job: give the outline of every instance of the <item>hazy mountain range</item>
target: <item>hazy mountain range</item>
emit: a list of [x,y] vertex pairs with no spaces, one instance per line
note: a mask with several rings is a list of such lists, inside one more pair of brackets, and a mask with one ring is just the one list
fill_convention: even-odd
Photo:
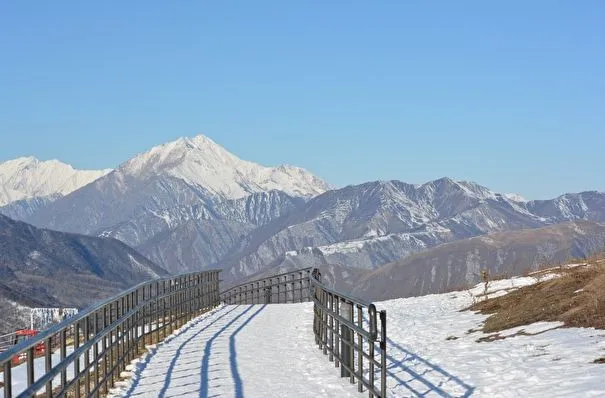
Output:
[[[459,258],[441,263],[435,275],[424,268],[405,261],[448,242],[463,242],[474,237],[501,232],[515,234],[520,230],[541,228],[571,221],[605,222],[605,194],[597,191],[563,195],[551,200],[527,201],[517,195],[497,193],[475,183],[443,178],[420,185],[394,181],[377,181],[336,189],[305,170],[291,166],[266,167],[242,160],[203,135],[160,145],[138,155],[111,171],[87,172],[88,183],[79,178],[80,186],[62,184],[65,167],[31,160],[47,181],[44,190],[36,190],[39,185],[27,168],[17,168],[14,161],[0,164],[0,176],[10,175],[10,184],[2,183],[2,189],[23,187],[24,197],[5,195],[5,203],[0,212],[38,227],[73,233],[115,238],[130,246],[170,273],[200,270],[212,266],[224,268],[222,277],[228,284],[278,269],[319,265],[334,278],[347,279],[341,283],[368,297],[372,296],[372,286],[381,286],[382,291],[406,294],[435,291],[478,278],[461,267],[468,255],[466,245],[458,246]],[[404,276],[413,286],[393,282],[392,290],[388,285],[390,273]],[[561,227],[560,233],[567,237],[576,236],[572,229]],[[497,268],[516,270],[509,260],[504,261]],[[495,264],[490,254],[482,257],[487,266]],[[600,224],[595,225],[584,236],[599,232]],[[512,238],[513,247],[526,247]],[[587,250],[595,248],[589,244],[582,246]]]

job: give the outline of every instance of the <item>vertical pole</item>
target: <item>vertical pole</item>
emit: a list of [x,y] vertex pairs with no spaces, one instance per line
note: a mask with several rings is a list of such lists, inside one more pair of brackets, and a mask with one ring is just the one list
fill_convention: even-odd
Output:
[[328,304],[329,310],[329,316],[328,314],[329,322],[328,326],[329,328],[329,345],[330,349],[329,356],[329,361],[333,362],[334,358],[333,352],[334,350],[333,327],[334,318],[332,312],[333,314],[334,308],[334,297],[333,293],[329,293],[328,295],[329,305]]
[[[51,371],[52,365],[52,357],[51,359],[52,351],[52,337],[50,337],[45,340],[45,372],[48,373]],[[52,398],[52,380],[46,384],[46,396],[50,398],[51,396]]]
[[27,384],[29,388],[34,382],[34,347],[32,347],[27,350]]
[[[337,317],[336,320],[336,343],[334,344],[334,348],[336,351],[336,361],[334,362],[334,366],[339,367],[340,365],[340,345],[343,343],[339,340],[341,340],[340,335],[342,332],[342,330],[340,326],[340,322]],[[338,296],[334,296],[336,307],[336,315],[340,315],[340,299]]]
[[[80,376],[79,378],[80,370],[80,359],[79,357],[74,360],[74,379],[76,380],[75,387],[75,394],[76,398],[80,398]],[[76,351],[80,345],[80,323],[79,321],[74,324],[74,351]]]
[[[87,398],[90,394],[90,371],[89,367],[90,363],[90,349],[85,350],[85,373],[86,371],[85,378],[85,391]],[[85,322],[84,327],[84,333],[85,335],[84,340],[86,343],[89,339],[90,333],[90,318],[91,317],[87,316],[84,321]]]
[[299,274],[300,278],[299,283],[299,298],[300,302],[303,302],[303,272],[300,272]]
[[[375,342],[373,341],[369,341],[369,353],[370,357],[369,364],[369,383],[372,388],[374,388],[374,370],[375,364],[374,366],[375,350]],[[374,398],[374,394],[373,394],[372,390],[369,390],[369,398]]]
[[322,289],[322,332],[323,350],[325,356],[328,352],[327,346],[328,338],[328,315],[327,310],[328,292]]
[[387,372],[386,365],[386,343],[387,339],[386,310],[380,311],[381,329],[381,340],[380,344],[381,352],[381,398],[386,397],[386,370]]
[[[160,299],[157,297],[160,297],[160,282],[155,282],[155,286],[156,308],[158,315],[157,314],[158,323],[158,327],[156,331],[155,337],[158,342],[160,341],[160,319],[161,317],[162,325],[162,329],[164,326],[164,315],[160,310]],[[160,314],[162,315],[160,318]]]
[[3,388],[4,390],[4,397],[7,398],[12,398],[12,381],[11,366],[11,362],[10,360],[4,363],[4,386]]
[[166,290],[166,280],[162,281],[162,293],[163,297],[161,301],[162,303],[162,318],[164,321],[164,325],[162,329],[162,334],[164,339],[166,338],[167,334],[167,309],[166,311],[167,304],[167,300],[165,296]]
[[[358,349],[358,371],[357,375],[358,381],[358,392],[363,392],[363,386],[362,382],[363,372],[363,341],[361,333],[357,333],[358,346],[357,351]],[[363,329],[363,313],[362,306],[358,304],[357,307],[357,326],[361,329]]]
[[[347,325],[343,323],[341,326],[341,345],[340,349],[341,355],[341,360],[343,365],[341,368],[341,377],[353,377],[352,373],[345,367],[353,368],[352,367],[353,358],[351,354],[351,350],[352,340],[351,331]],[[342,316],[346,321],[352,322],[352,304],[342,299],[341,302],[341,310]]]
[[[348,348],[349,356],[349,367],[351,368],[350,377],[350,381],[352,385],[355,381],[354,360],[354,344],[355,334],[352,328],[348,328],[349,335],[348,336],[349,344]],[[354,324],[354,316],[353,318],[354,309],[353,302],[348,302],[349,319],[352,324]]]
[[[106,371],[106,374],[109,373],[109,387],[113,387],[114,383],[114,372],[112,369],[114,365],[115,357],[114,339],[115,333],[115,329],[109,332],[108,343],[109,355],[106,359],[108,358]],[[108,310],[108,325],[112,328],[113,320],[113,303],[110,303]],[[108,391],[108,386],[106,382],[105,390]],[[116,309],[117,307],[117,301],[116,304]]]
[[[64,329],[60,331],[60,361],[62,362],[65,360],[66,356],[67,335],[67,331],[68,330]],[[68,370],[64,369],[61,372],[61,390],[64,391],[66,387],[67,383],[67,371]]]
[[[93,361],[95,368],[94,375],[95,373],[94,380],[94,386],[96,390],[99,382],[100,375],[99,356],[99,341],[93,345]],[[95,336],[99,333],[99,311],[95,311],[94,316],[94,325],[93,332]],[[96,395],[98,398],[98,388]]]
[[[132,325],[131,320],[132,318],[128,316],[124,318],[125,328],[125,351],[126,353],[124,357],[124,369],[127,365],[131,361],[132,357],[131,344],[132,338],[131,331]],[[127,294],[125,298],[126,304],[124,315],[129,314],[131,307],[131,300],[132,294]]]
[[269,299],[269,303],[272,303],[273,299],[273,278],[270,278],[269,281]]
[[[108,337],[107,335],[102,338],[103,365],[103,393],[107,393],[108,389],[107,388],[107,380],[108,368],[109,354],[107,351],[107,345]],[[102,314],[102,328],[105,329],[107,325],[108,310],[108,306],[104,306]],[[111,333],[108,334],[111,335]]]

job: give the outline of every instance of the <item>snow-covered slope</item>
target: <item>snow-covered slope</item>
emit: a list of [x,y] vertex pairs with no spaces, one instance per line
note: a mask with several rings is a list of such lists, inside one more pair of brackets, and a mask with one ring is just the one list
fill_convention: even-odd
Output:
[[[481,340],[491,336],[480,330],[487,316],[465,310],[484,292],[483,284],[468,290],[374,303],[379,310],[387,310],[387,397],[604,397],[605,366],[592,362],[604,355],[605,337],[602,331],[589,328],[562,328],[561,322],[539,322],[499,332],[501,337],[490,342]],[[128,377],[110,392],[110,397],[129,397],[174,394],[185,396],[308,397],[340,397],[367,396],[367,392],[357,394],[357,385],[348,382],[315,344],[313,332],[313,303],[223,306],[188,323],[160,344],[152,346],[146,356],[131,366]],[[546,275],[495,281],[489,284],[488,291],[491,298],[557,275]]]
[[201,135],[191,138],[180,138],[175,141],[154,147],[149,151],[138,155],[118,168],[118,173],[139,179],[144,179],[150,176],[162,174],[185,180],[188,184],[202,186],[206,191],[226,199],[238,199],[253,193],[274,190],[279,190],[293,196],[311,197],[327,191],[330,187],[325,182],[300,168],[287,165],[276,167],[266,167],[240,159],[207,137]]
[[[605,221],[605,194],[596,192],[569,194],[549,201],[525,202],[514,200],[474,183],[443,178],[420,185],[407,184],[399,181],[375,181],[327,192],[312,199],[285,220],[275,220],[257,231],[247,245],[221,262],[221,266],[233,266],[223,277],[238,279],[243,275],[250,275],[284,261],[287,254],[301,257],[296,262],[302,267],[305,263],[307,257],[311,266],[317,264],[317,255],[323,256],[323,263],[372,269],[402,258],[410,254],[444,243],[492,233],[540,227],[576,220]],[[504,270],[514,264],[501,264]]]
[[66,195],[108,173],[111,170],[76,170],[71,166],[57,160],[41,161],[33,157],[24,157],[0,163],[0,207],[16,201],[38,197],[44,197],[56,195]]

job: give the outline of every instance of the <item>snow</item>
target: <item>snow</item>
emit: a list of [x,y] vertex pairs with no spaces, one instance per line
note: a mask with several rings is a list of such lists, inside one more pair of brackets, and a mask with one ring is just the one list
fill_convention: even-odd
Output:
[[152,279],[157,278],[160,276],[146,265],[139,262],[135,257],[128,253],[128,257],[130,261],[132,268],[140,271],[147,272],[148,276]]
[[[485,284],[479,284],[469,290],[386,301],[375,303],[379,310],[386,309],[388,322],[387,362],[388,397],[521,397],[605,396],[605,365],[593,363],[595,359],[605,356],[605,331],[588,328],[564,328],[562,322],[539,322],[491,334],[479,331],[487,316],[466,310],[473,302],[482,299]],[[339,372],[315,344],[312,331],[313,307],[311,303],[293,304],[221,306],[206,314],[193,320],[167,338],[164,342],[148,347],[148,353],[129,366],[124,378],[110,393],[110,397],[200,396],[271,397],[358,397],[356,386],[339,377]],[[490,298],[542,280],[558,277],[551,273],[489,282],[487,291]],[[15,378],[26,380],[21,367],[14,370]]]
[[[14,394],[22,391],[27,388],[27,367],[25,363],[22,364],[11,369],[12,386]],[[45,357],[39,357],[34,359],[34,376],[36,379],[45,373]],[[67,377],[68,381],[73,380],[74,370],[73,363],[67,367]],[[56,364],[60,362],[60,353],[58,350],[52,354],[52,363]],[[53,379],[53,387],[59,387],[61,382],[60,375]],[[85,359],[83,355],[79,358],[81,370],[85,367]],[[72,346],[68,346],[66,349],[66,355],[69,356],[74,351]],[[0,388],[0,398],[4,398],[4,392],[2,388]],[[4,376],[0,373],[0,382],[4,382]]]
[[[503,397],[604,396],[605,390],[602,380],[605,375],[605,366],[591,363],[603,354],[605,347],[605,332],[589,328],[561,328],[559,322],[541,322],[504,331],[499,334],[508,338],[487,342],[478,342],[478,338],[490,336],[478,330],[487,317],[470,311],[458,312],[472,303],[470,291],[395,300],[379,303],[379,307],[388,310],[389,352],[391,366],[390,393],[394,397],[416,396],[413,391],[424,393],[428,396],[463,396],[468,393],[478,397]],[[507,289],[519,286],[529,281],[519,278],[516,283],[500,281],[497,289]],[[479,285],[473,291],[480,292],[483,286]]]
[[150,352],[140,361],[135,364],[133,376],[111,392],[110,397],[150,396],[185,396],[206,397],[210,396],[257,397],[304,397],[309,396],[358,397],[355,386],[338,377],[337,370],[316,347],[312,331],[312,322],[300,322],[301,318],[312,320],[313,312],[311,303],[296,304],[224,306],[187,324],[164,342],[150,348]]
[[225,199],[239,199],[252,193],[276,190],[282,191],[293,196],[311,197],[322,193],[330,188],[328,184],[303,169],[287,165],[276,167],[267,167],[240,159],[207,137],[200,135],[192,138],[180,138],[175,141],[154,147],[147,152],[139,154],[119,167],[118,174],[140,178],[161,174],[181,179],[190,184],[200,186],[212,193]]
[[110,169],[102,170],[76,170],[71,166],[57,160],[41,161],[33,157],[24,157],[0,163],[0,207],[15,201],[37,197],[51,196],[56,194],[65,195],[93,181],[110,172]]
[[[347,253],[353,253],[362,251],[367,246],[379,242],[384,242],[392,240],[396,240],[410,242],[418,247],[423,248],[427,246],[422,241],[416,238],[417,233],[400,233],[398,234],[390,234],[386,235],[369,237],[357,240],[350,240],[322,246],[317,246],[316,248],[321,251],[323,255],[329,255]],[[313,247],[305,247],[305,249],[311,250]]]
[[503,195],[506,198],[512,201],[519,202],[528,202],[524,197],[518,194],[514,193],[507,193]]
[[[461,311],[480,298],[484,291],[484,284],[465,291],[377,302],[378,309],[386,309],[388,321],[388,389],[390,397],[436,396],[443,397],[503,397],[604,396],[605,366],[591,363],[605,351],[605,332],[588,328],[562,328],[561,322],[540,322],[499,332],[499,339],[479,342],[479,338],[491,336],[478,330],[487,317],[470,311]],[[111,397],[156,396],[168,393],[172,396],[321,397],[359,396],[354,385],[339,377],[339,373],[315,345],[312,332],[312,303],[295,304],[223,306],[191,322],[159,345],[151,347],[149,353],[134,365],[127,379],[112,391]],[[488,286],[489,296],[505,294],[513,289],[558,276],[550,274],[536,277],[522,277],[491,282]]]

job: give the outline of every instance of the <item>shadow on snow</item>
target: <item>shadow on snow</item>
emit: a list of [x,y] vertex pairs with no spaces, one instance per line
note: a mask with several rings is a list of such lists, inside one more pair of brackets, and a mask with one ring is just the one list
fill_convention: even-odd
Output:
[[[466,383],[456,376],[448,372],[438,365],[432,363],[391,340],[387,338],[388,345],[395,348],[405,355],[402,359],[397,359],[391,355],[387,354],[387,374],[401,385],[419,397],[424,396],[432,392],[442,397],[451,398],[458,397],[463,398],[470,397],[476,388]],[[429,373],[437,373],[447,380],[436,383],[432,381],[427,377]],[[458,392],[454,395],[443,388],[446,383],[450,386],[455,387]],[[421,374],[414,369],[414,363],[420,363],[426,369]],[[418,381],[424,386],[423,391],[419,391],[419,388],[412,385],[412,381]],[[409,380],[404,380],[400,377],[401,373],[406,373],[412,378]]]

